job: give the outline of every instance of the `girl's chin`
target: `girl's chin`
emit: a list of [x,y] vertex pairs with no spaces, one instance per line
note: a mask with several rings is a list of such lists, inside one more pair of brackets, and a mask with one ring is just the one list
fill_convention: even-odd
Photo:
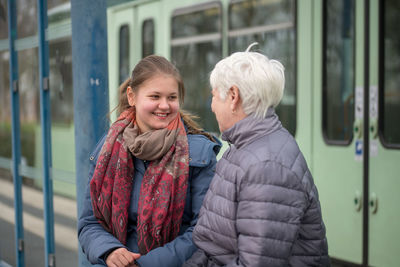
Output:
[[165,122],[167,121],[163,122],[154,123],[151,127],[153,130],[157,130],[165,128],[168,126],[169,122]]

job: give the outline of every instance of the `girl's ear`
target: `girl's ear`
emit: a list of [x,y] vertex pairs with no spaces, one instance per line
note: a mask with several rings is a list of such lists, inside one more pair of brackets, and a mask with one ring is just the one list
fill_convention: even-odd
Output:
[[132,88],[129,85],[127,88],[127,93],[126,91],[128,102],[130,106],[134,106],[135,104],[135,95]]

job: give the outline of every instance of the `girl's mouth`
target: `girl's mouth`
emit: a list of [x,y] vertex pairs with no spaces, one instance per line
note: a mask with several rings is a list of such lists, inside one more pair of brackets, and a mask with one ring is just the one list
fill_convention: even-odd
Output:
[[168,113],[152,113],[156,116],[162,118],[166,118],[168,115]]

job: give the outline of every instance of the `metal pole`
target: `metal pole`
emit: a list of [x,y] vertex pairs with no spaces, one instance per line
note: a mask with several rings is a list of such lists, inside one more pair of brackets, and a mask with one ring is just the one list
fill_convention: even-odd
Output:
[[[107,51],[107,27],[106,0],[71,0],[72,42],[72,50],[74,101],[75,147],[77,204],[78,216],[79,217],[84,202],[85,192],[88,180],[90,154],[97,142],[108,128],[109,123],[107,119],[107,115],[109,111],[108,96],[108,74]],[[91,266],[86,257],[79,246],[79,266]]]
[[38,29],[39,51],[40,104],[40,109],[42,132],[42,143],[43,153],[42,157],[43,163],[43,187],[44,209],[45,233],[45,267],[55,267],[55,253],[54,230],[53,190],[53,187],[51,173],[52,162],[51,145],[51,118],[49,80],[49,49],[45,34],[48,27],[47,12],[47,0],[38,0],[37,4],[38,10]]
[[19,171],[19,165],[21,160],[20,137],[20,115],[19,111],[20,107],[18,85],[18,56],[14,45],[17,38],[16,9],[16,1],[12,0],[8,0],[8,23],[9,45],[9,50],[10,56],[9,63],[10,89],[12,116],[12,165],[14,188],[15,227],[16,244],[16,262],[18,267],[25,267],[24,242],[23,217],[22,192],[22,180]]

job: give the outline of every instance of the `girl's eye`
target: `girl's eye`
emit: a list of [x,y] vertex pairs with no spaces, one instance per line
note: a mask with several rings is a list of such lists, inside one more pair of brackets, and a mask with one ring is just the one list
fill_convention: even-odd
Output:
[[175,95],[171,96],[168,98],[171,100],[176,100],[178,97]]
[[160,97],[157,95],[151,95],[150,98],[153,99],[157,99]]

